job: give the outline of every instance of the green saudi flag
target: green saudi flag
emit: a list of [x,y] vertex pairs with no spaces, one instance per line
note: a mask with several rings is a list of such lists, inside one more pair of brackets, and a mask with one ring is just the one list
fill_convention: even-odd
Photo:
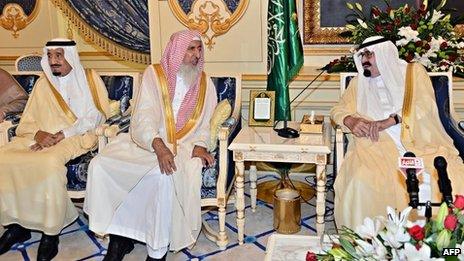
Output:
[[275,112],[275,120],[291,120],[289,92],[289,82],[296,76],[303,64],[303,50],[299,32],[295,0],[269,0],[268,11],[268,47],[267,72],[268,76],[267,81],[267,90],[275,91],[276,95]]

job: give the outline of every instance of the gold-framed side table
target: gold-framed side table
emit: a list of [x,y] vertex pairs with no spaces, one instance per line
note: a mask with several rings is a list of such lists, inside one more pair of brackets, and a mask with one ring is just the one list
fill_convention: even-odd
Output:
[[[270,127],[254,127],[244,126],[228,148],[229,150],[233,151],[233,157],[235,162],[236,174],[235,185],[237,216],[237,223],[239,244],[243,244],[245,219],[244,212],[245,205],[244,198],[244,161],[251,161],[303,163],[311,163],[316,164],[316,178],[317,182],[316,207],[316,211],[317,215],[316,224],[317,235],[321,235],[324,231],[326,168],[328,156],[331,152],[331,132],[332,126],[328,123],[324,123],[324,130],[322,134],[303,134],[298,138],[292,139],[282,138]],[[252,209],[253,213],[256,208],[256,194],[257,196],[256,183],[257,179],[256,172],[250,170],[250,190]],[[299,130],[299,122],[290,122],[289,126]]]

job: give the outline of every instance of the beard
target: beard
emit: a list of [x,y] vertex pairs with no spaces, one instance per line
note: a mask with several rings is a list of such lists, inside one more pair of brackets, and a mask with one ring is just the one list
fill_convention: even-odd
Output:
[[52,71],[52,74],[55,76],[61,76],[62,74],[62,73],[58,71],[54,72],[56,71]]
[[[364,68],[363,75],[366,77],[371,77],[372,74],[370,69],[366,68]],[[371,63],[368,61],[367,61],[363,63],[362,64],[363,68],[365,66],[371,66]]]
[[200,72],[199,66],[188,64],[182,64],[179,70],[178,74],[183,80],[186,85],[190,87],[198,78],[198,76]]
[[372,74],[370,70],[368,69],[364,69],[363,74],[365,77],[371,77]]

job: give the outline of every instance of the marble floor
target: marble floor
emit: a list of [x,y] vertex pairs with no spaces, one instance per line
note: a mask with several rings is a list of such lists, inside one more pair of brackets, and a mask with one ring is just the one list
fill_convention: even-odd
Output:
[[[257,212],[253,213],[250,206],[249,186],[247,181],[246,186],[245,241],[244,245],[238,245],[235,217],[235,208],[233,204],[227,206],[226,226],[229,238],[229,244],[226,250],[220,252],[215,243],[210,241],[201,233],[195,246],[191,249],[186,249],[177,253],[169,253],[167,260],[264,260],[266,245],[269,236],[276,232],[273,228],[273,206],[258,200]],[[108,239],[103,240],[95,237],[92,232],[88,230],[87,221],[81,210],[82,204],[76,203],[81,213],[78,220],[63,230],[60,236],[59,254],[53,260],[102,260],[108,244]],[[33,233],[32,238],[23,244],[17,244],[8,252],[0,256],[0,260],[35,260],[41,234]],[[308,204],[302,202],[301,209],[302,218],[301,223],[301,231],[297,234],[316,235],[315,222],[316,217],[315,206],[316,199],[312,198]],[[325,222],[326,220],[326,233],[332,234],[336,233],[333,217],[333,191],[331,187],[332,181],[330,174],[328,179]],[[147,254],[145,244],[136,244],[134,250],[126,256],[124,260],[145,260]],[[203,216],[214,229],[218,227],[217,216],[215,212],[210,212]],[[260,176],[258,182],[276,178],[271,175]],[[314,186],[314,177],[306,177],[304,180]]]

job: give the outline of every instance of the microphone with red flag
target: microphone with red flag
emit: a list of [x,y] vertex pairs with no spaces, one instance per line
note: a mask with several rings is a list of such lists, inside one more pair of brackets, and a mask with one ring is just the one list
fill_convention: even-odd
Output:
[[417,178],[417,174],[419,174],[423,171],[424,167],[423,161],[421,158],[417,158],[414,153],[410,152],[406,152],[403,157],[399,157],[399,167],[403,174],[405,174],[406,178],[407,191],[409,195],[409,200],[410,198],[409,204],[411,207],[416,208],[419,206],[419,182]]

